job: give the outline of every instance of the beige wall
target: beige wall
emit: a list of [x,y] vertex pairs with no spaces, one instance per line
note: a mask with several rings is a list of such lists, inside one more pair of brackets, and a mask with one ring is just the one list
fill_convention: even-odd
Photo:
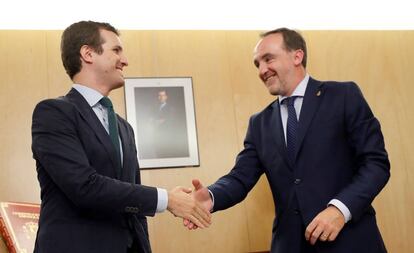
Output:
[[[125,75],[135,77],[192,76],[196,111],[201,167],[142,171],[143,184],[168,188],[178,185],[190,186],[191,178],[198,178],[208,185],[231,169],[235,156],[241,148],[249,116],[264,107],[272,100],[259,80],[252,62],[252,50],[257,40],[258,32],[228,31],[123,31],[122,38],[130,64]],[[317,79],[354,80],[360,85],[376,116],[380,119],[392,165],[392,177],[385,189],[374,202],[377,209],[378,222],[390,253],[408,253],[414,246],[411,238],[414,233],[414,175],[414,156],[410,153],[414,148],[414,135],[410,129],[414,122],[414,108],[409,101],[414,91],[412,83],[414,59],[414,31],[304,31],[309,49],[308,72]],[[30,132],[31,114],[35,104],[42,99],[63,95],[70,87],[70,82],[61,66],[59,51],[60,31],[0,31],[0,109],[0,201],[16,201],[39,202],[39,189],[30,149],[31,139]],[[268,249],[270,240],[273,205],[267,182],[263,178],[244,202],[226,211],[214,214],[214,224],[208,230],[188,231],[183,228],[180,221],[167,212],[149,219],[151,240],[154,253],[175,252],[244,252]],[[112,93],[117,112],[125,116],[123,89]],[[0,245],[0,252],[5,252],[4,245]]]

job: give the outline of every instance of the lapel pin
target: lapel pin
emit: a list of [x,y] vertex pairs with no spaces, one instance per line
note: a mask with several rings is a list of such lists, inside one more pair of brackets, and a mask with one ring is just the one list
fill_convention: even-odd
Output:
[[321,91],[319,90],[316,94],[316,96],[320,97],[319,96],[321,95]]

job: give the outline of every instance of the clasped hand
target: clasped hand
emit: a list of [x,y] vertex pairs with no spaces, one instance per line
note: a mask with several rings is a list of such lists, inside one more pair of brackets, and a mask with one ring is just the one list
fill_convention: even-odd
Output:
[[[210,194],[207,188],[203,186],[199,180],[198,179],[194,179],[193,178],[192,183],[194,187],[194,191],[191,193],[193,198],[199,203],[201,204],[204,210],[208,210],[210,214],[210,210],[212,210],[213,206],[213,202],[211,198]],[[191,220],[192,219],[183,218],[183,222],[184,226],[188,228],[189,230],[194,229],[198,229],[196,228],[201,227],[196,223]]]
[[199,200],[195,196],[192,192],[191,188],[187,188],[179,186],[168,192],[168,204],[167,209],[174,215],[182,218],[190,222],[196,226],[202,228],[207,228],[211,223],[211,219],[210,208],[208,208]]

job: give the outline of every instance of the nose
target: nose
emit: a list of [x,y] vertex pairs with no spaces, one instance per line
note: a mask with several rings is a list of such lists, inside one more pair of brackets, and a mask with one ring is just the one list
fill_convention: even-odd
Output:
[[261,78],[267,73],[268,69],[267,65],[264,63],[260,63],[258,67],[258,73],[260,78]]
[[128,61],[126,56],[124,55],[122,55],[121,58],[121,62],[123,66],[128,66]]

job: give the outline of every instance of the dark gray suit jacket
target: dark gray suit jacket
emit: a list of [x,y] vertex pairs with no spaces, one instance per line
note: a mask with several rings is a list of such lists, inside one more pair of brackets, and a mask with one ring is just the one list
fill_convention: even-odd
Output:
[[118,127],[123,147],[123,167],[121,171],[116,170],[116,152],[108,134],[92,109],[80,93],[72,88],[66,96],[58,99],[50,99],[40,102],[36,107],[33,114],[32,133],[32,146],[33,156],[36,161],[38,177],[41,189],[41,208],[38,233],[34,252],[79,253],[125,252],[133,239],[139,246],[139,252],[151,252],[148,237],[146,216],[154,216],[157,204],[157,188],[140,185],[140,176],[133,130],[127,122],[118,116]]

